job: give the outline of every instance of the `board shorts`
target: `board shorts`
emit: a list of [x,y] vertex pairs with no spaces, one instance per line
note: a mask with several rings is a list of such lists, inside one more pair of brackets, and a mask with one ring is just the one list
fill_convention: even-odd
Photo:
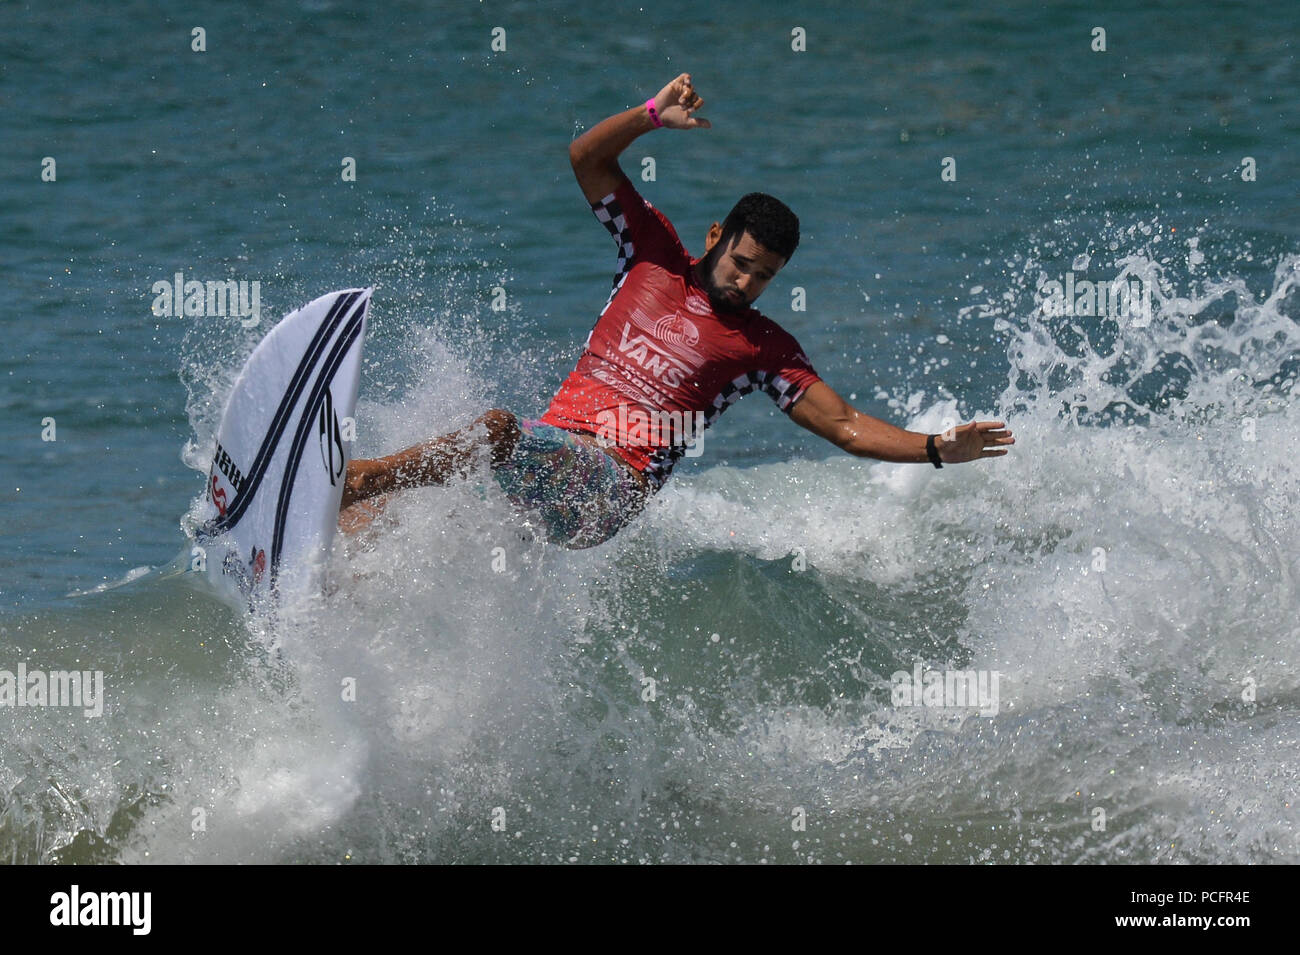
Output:
[[492,469],[497,482],[510,501],[539,517],[549,542],[576,549],[595,546],[610,539],[641,511],[650,496],[625,464],[615,460],[611,454],[582,440],[575,433],[531,419],[519,418],[520,436],[508,461]]

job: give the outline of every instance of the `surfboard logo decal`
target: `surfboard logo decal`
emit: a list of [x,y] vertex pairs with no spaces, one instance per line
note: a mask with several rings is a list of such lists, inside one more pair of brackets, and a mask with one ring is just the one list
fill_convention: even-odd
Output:
[[247,564],[235,550],[230,550],[225,556],[222,562],[222,573],[234,579],[241,592],[249,599],[249,610],[254,610],[253,595],[265,572],[267,560],[265,550],[253,545]]
[[224,517],[228,510],[228,502],[231,496],[221,484],[218,472],[225,477],[235,498],[241,494],[247,480],[227,451],[218,443],[210,475],[210,499],[217,509],[219,517]]
[[227,495],[225,489],[220,487],[218,477],[215,473],[211,475],[210,493],[212,502],[217,508],[219,516],[225,516],[227,509]]
[[329,477],[331,486],[335,486],[337,479],[342,477],[345,466],[345,458],[339,421],[333,405],[332,392],[327,388],[319,413],[318,428],[318,442],[320,446],[322,462]]

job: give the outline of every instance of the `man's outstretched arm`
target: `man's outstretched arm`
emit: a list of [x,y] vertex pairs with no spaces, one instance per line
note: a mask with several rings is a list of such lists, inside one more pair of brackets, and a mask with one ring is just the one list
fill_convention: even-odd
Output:
[[[900,463],[925,463],[929,460],[926,447],[928,434],[908,431],[856,410],[824,382],[814,382],[791,410],[790,416],[796,423],[853,455]],[[936,438],[936,448],[943,463],[957,463],[1004,455],[1015,441],[1012,433],[999,421],[979,421],[958,426]]]
[[[594,204],[617,188],[624,176],[617,158],[640,135],[657,128],[646,106],[642,104],[607,118],[572,142],[569,150],[571,163],[580,186],[589,203]],[[683,73],[662,89],[654,98],[656,110],[663,125],[673,129],[710,128],[710,121],[692,115],[704,102],[693,89],[689,74]]]

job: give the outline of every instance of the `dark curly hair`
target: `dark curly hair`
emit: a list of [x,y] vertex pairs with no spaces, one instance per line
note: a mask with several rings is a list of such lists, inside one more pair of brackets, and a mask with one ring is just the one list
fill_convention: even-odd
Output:
[[733,234],[738,240],[746,230],[753,239],[767,250],[780,256],[788,262],[797,247],[799,240],[799,220],[785,204],[770,195],[755,192],[743,196],[728,214],[724,222],[720,246],[727,249]]

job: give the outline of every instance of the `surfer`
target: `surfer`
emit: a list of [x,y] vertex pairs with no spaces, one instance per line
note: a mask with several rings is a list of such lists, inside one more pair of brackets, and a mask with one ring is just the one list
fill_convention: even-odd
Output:
[[576,179],[597,218],[613,236],[619,251],[613,288],[576,365],[539,419],[524,418],[504,409],[490,409],[465,428],[379,459],[357,459],[348,466],[339,527],[353,533],[373,519],[390,491],[466,477],[484,458],[509,499],[541,517],[549,540],[575,549],[602,543],[631,521],[666,481],[676,461],[698,449],[702,431],[736,400],[753,390],[764,390],[793,421],[852,455],[902,463],[958,463],[1005,455],[1014,438],[1001,421],[973,421],[937,435],[907,431],[854,409],[819,377],[793,336],[751,306],[792,255],[799,241],[798,219],[781,201],[760,192],[744,196],[721,223],[711,223],[702,258],[690,257],[669,220],[639,194],[619,166],[618,157],[637,137],[661,128],[680,130],[712,127],[698,112],[704,102],[684,72],[643,104],[607,118],[570,144],[570,158]]

